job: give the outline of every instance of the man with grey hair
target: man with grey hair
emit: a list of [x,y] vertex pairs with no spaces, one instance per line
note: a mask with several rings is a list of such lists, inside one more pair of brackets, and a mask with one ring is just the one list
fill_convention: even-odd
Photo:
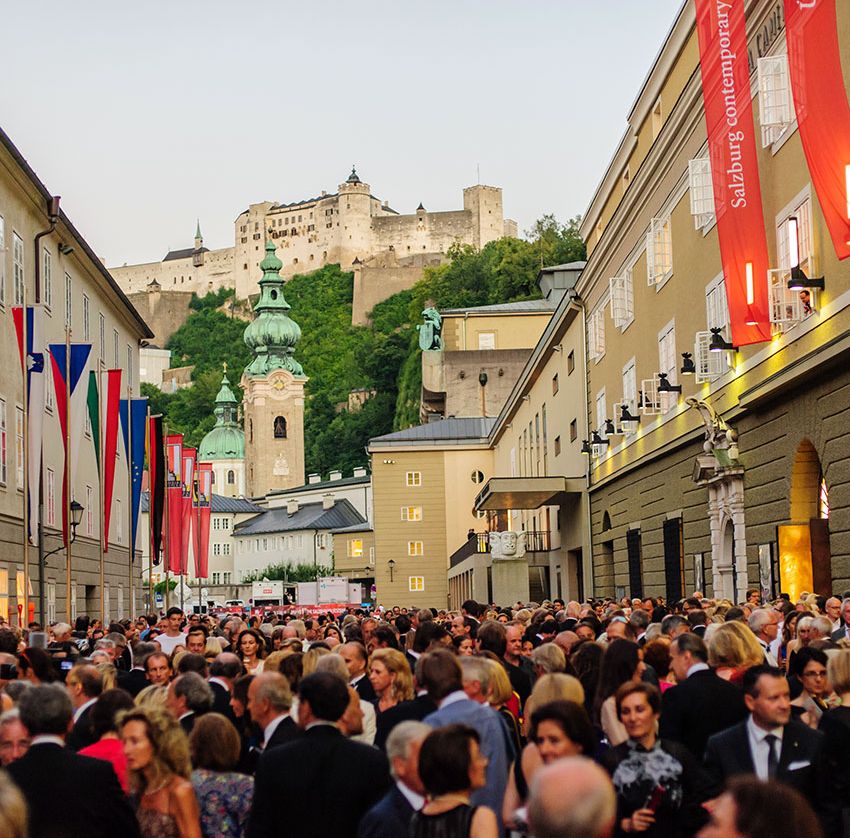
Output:
[[263,740],[260,747],[264,751],[283,745],[299,737],[300,731],[290,714],[292,699],[289,683],[280,673],[264,672],[254,677],[248,688],[248,703],[247,708],[253,721],[259,728],[263,735]]
[[316,663],[316,671],[326,671],[338,676],[357,695],[358,703],[352,704],[343,716],[343,723],[347,721],[346,716],[359,715],[363,717],[360,719],[357,732],[352,729],[347,735],[351,739],[373,746],[377,727],[375,705],[371,702],[362,698],[355,688],[349,686],[349,673],[346,663],[339,654],[323,655]]
[[832,623],[832,632],[838,631],[841,627],[841,601],[838,597],[832,596],[827,599],[824,606],[826,615]]
[[690,625],[687,619],[680,615],[668,615],[663,618],[661,625],[662,627],[662,635],[666,636],[673,640],[681,634],[686,633],[690,631]]
[[832,623],[829,618],[823,615],[819,615],[813,618],[809,640],[811,641],[818,640],[829,640],[833,632]]
[[209,684],[213,692],[214,697],[212,711],[222,714],[232,722],[236,721],[230,702],[234,683],[242,672],[242,664],[237,655],[231,652],[222,652],[211,663],[209,669]]
[[413,813],[421,809],[425,801],[425,790],[419,776],[418,765],[419,753],[422,743],[431,730],[430,726],[418,721],[404,721],[395,726],[387,738],[386,751],[395,785],[360,821],[357,838],[408,838],[409,826]]
[[535,670],[535,675],[538,677],[542,675],[554,673],[563,673],[566,668],[566,658],[561,648],[553,642],[549,642],[540,645],[533,650],[531,656],[531,660]]
[[4,711],[0,717],[0,765],[5,767],[23,756],[29,748],[30,742],[30,734],[20,719],[20,713],[17,707]]
[[616,816],[616,796],[611,780],[605,771],[588,758],[577,756],[561,759],[540,769],[532,781],[528,804],[528,820],[534,838],[610,838],[614,831]]
[[81,756],[66,748],[64,740],[72,717],[71,700],[64,688],[56,683],[31,687],[22,694],[19,703],[20,718],[32,737],[29,751],[6,768],[26,799],[30,813],[29,835],[56,838],[73,838],[84,835],[88,838],[109,838],[118,834],[124,838],[139,838],[138,823],[111,764],[104,760]]
[[842,625],[832,633],[831,638],[833,641],[837,642],[843,639],[850,639],[850,597],[843,599],[841,606],[841,612]]
[[781,619],[781,615],[772,609],[764,608],[758,608],[753,611],[748,620],[748,626],[755,635],[764,652],[765,662],[773,667],[777,665],[776,660],[770,649],[771,644],[776,640]]
[[459,658],[462,671],[462,677],[463,689],[467,697],[480,704],[487,704],[491,677],[489,667],[491,661],[482,657],[467,657]]
[[641,648],[646,642],[646,631],[650,621],[650,614],[641,608],[632,610],[629,620],[634,632],[636,641]]
[[171,714],[176,718],[187,735],[192,731],[196,717],[208,712],[213,704],[213,693],[211,688],[200,674],[193,672],[186,672],[175,679],[169,684],[166,699],[166,705]]

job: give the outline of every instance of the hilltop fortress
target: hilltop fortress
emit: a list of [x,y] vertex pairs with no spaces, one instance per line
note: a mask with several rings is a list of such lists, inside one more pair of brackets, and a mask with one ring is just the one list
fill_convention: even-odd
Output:
[[110,272],[135,304],[149,316],[160,343],[165,341],[173,328],[157,328],[164,299],[173,298],[173,292],[205,294],[223,288],[235,288],[239,300],[255,292],[266,240],[272,241],[283,266],[280,272],[285,279],[335,263],[355,273],[353,323],[366,323],[369,310],[379,301],[416,283],[426,265],[441,264],[450,246],[458,241],[479,247],[504,236],[517,236],[516,222],[504,219],[501,188],[476,184],[463,190],[463,209],[429,213],[421,204],[412,214],[401,214],[371,193],[371,188],[353,171],[334,193],[286,204],[267,201],[251,205],[234,220],[234,246],[211,250],[204,246],[199,224],[192,248],[169,251],[161,261],[110,268]]

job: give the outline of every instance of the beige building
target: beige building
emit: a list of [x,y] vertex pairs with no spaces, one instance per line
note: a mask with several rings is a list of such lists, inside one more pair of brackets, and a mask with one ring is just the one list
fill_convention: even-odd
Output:
[[[194,292],[200,295],[223,288],[235,288],[239,300],[255,293],[255,274],[264,256],[264,242],[270,238],[277,246],[285,279],[336,262],[346,271],[380,253],[392,252],[407,267],[413,264],[412,257],[441,257],[457,241],[480,247],[505,235],[516,235],[516,223],[504,218],[501,188],[479,185],[463,189],[463,209],[445,212],[428,212],[421,206],[411,214],[399,214],[384,201],[371,194],[371,188],[353,171],[332,195],[324,192],[313,198],[286,204],[266,201],[251,205],[234,220],[234,246],[213,250],[205,249],[199,225],[192,248],[169,251],[162,261],[110,269],[127,294],[143,292],[154,282],[161,292]],[[380,300],[403,288],[394,286],[383,296],[376,292],[389,278],[376,274],[359,290],[369,304],[368,309],[356,303],[354,311],[367,311]],[[421,264],[413,274],[402,271],[404,289],[410,287],[421,275]]]
[[[37,235],[51,227],[48,215],[51,194],[6,135],[0,130],[0,357],[5,360],[0,366],[0,615],[15,620],[24,595],[24,529],[23,394],[12,308],[25,302],[44,305],[46,342],[65,343],[67,326],[74,342],[91,342],[90,370],[122,369],[122,397],[139,392],[139,341],[153,337],[144,322],[70,220],[60,211],[53,230],[37,239]],[[48,621],[84,613],[103,619],[137,613],[142,601],[139,563],[131,564],[127,464],[123,445],[119,439],[103,592],[105,614],[101,614],[99,480],[91,428],[87,425],[79,446],[77,471],[70,495],[85,508],[71,550],[71,589],[66,588],[67,555],[63,547],[46,559],[44,580],[38,577],[38,550],[31,546],[27,552],[35,617]],[[42,484],[43,550],[49,553],[60,547],[64,454],[49,359],[46,368]],[[39,594],[43,594],[44,614],[39,613]],[[35,260],[41,269],[37,289]]]

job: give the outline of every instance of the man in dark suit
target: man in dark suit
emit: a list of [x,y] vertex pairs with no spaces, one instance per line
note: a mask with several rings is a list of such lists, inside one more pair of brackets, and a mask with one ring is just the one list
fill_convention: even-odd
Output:
[[389,736],[397,724],[408,721],[420,721],[438,709],[437,703],[427,695],[427,691],[421,690],[414,699],[400,703],[379,714],[376,720],[376,732],[374,746],[386,751],[386,744]]
[[150,685],[145,672],[145,663],[147,656],[157,651],[156,645],[152,643],[140,642],[135,645],[133,653],[133,667],[127,672],[117,671],[117,685],[135,697],[141,690]]
[[251,718],[261,731],[263,738],[260,748],[264,751],[283,745],[299,737],[302,733],[290,715],[292,699],[288,681],[280,673],[264,672],[254,677],[249,686],[247,708]]
[[188,672],[181,675],[169,684],[166,699],[167,708],[178,721],[187,735],[192,731],[196,717],[210,711],[213,701],[212,687],[196,672]]
[[331,672],[316,672],[301,680],[299,690],[299,725],[305,731],[301,738],[265,752],[260,759],[256,774],[253,805],[248,827],[248,838],[270,838],[274,836],[315,835],[355,838],[360,818],[384,795],[390,783],[388,762],[384,754],[376,749],[345,738],[336,725],[350,703],[347,685]]
[[55,683],[32,687],[22,694],[19,702],[20,718],[32,737],[28,752],[6,768],[26,799],[29,810],[29,835],[33,838],[109,838],[118,834],[124,838],[138,838],[139,830],[136,818],[109,762],[78,755],[65,746],[64,739],[72,717],[71,701],[65,690]]
[[349,673],[349,685],[355,688],[362,699],[366,701],[374,701],[377,697],[366,670],[368,659],[366,648],[359,642],[350,641],[343,644],[339,647],[339,653],[345,662]]
[[212,661],[209,670],[210,674],[209,683],[213,691],[213,702],[212,711],[223,715],[235,724],[236,718],[230,703],[234,681],[242,674],[242,663],[234,653],[223,652]]
[[835,643],[846,638],[850,638],[850,598],[845,598],[841,604],[841,615],[842,625],[831,634],[831,638]]
[[687,633],[674,638],[670,645],[671,667],[676,676],[677,686],[670,688],[663,695],[659,737],[679,742],[688,748],[698,761],[702,760],[709,737],[746,719],[748,714],[742,691],[736,686],[718,677],[708,665],[707,647],[697,634]]
[[722,783],[730,777],[741,774],[755,774],[760,780],[767,781],[776,779],[794,787],[806,797],[813,800],[822,744],[822,734],[791,718],[790,692],[787,680],[780,669],[766,665],[752,667],[745,673],[743,685],[745,702],[750,714],[749,719],[709,738],[705,755],[705,767],[719,789]]
[[102,690],[102,675],[94,666],[87,664],[79,664],[69,671],[66,681],[66,686],[74,709],[73,716],[73,727],[67,738],[67,744],[73,751],[78,751],[94,743],[96,740],[90,724],[90,716],[91,710]]
[[408,838],[410,821],[414,813],[423,807],[425,791],[419,776],[418,767],[419,750],[424,739],[433,729],[419,721],[406,721],[396,726],[388,737],[386,750],[395,785],[360,821],[358,838]]

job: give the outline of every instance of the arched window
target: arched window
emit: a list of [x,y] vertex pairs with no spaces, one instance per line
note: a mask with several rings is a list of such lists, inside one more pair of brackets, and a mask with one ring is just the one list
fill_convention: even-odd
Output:
[[275,439],[285,439],[287,436],[287,430],[286,421],[283,416],[277,415],[274,420],[273,430]]
[[253,442],[253,420],[249,418],[248,422],[249,434],[249,442]]
[[232,469],[227,471],[227,482],[229,486],[235,484],[235,473]]
[[213,471],[212,470],[210,474],[211,480],[211,485],[215,484],[215,472]]

